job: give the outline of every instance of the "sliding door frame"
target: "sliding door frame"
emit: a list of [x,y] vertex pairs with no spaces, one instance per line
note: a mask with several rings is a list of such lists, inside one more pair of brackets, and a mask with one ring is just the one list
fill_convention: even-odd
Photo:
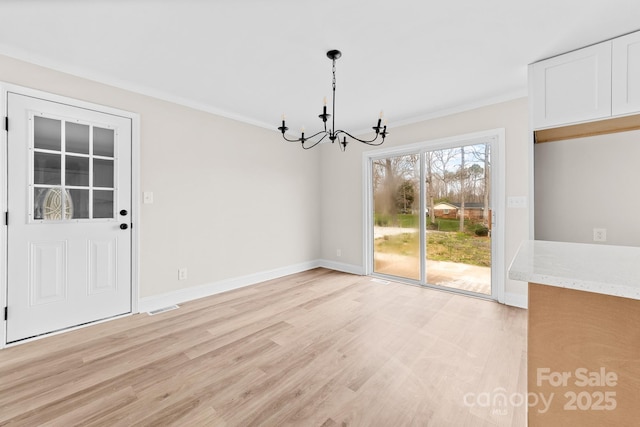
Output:
[[[431,140],[395,147],[389,147],[363,152],[363,257],[365,274],[396,279],[396,276],[389,276],[374,272],[374,238],[373,187],[372,182],[373,162],[380,159],[411,154],[420,154],[420,237],[421,251],[426,246],[425,226],[426,219],[424,181],[424,162],[426,152],[455,147],[487,143],[491,143],[491,183],[492,187],[491,198],[492,213],[491,264],[491,284],[492,294],[488,298],[504,304],[506,271],[505,262],[505,214],[506,210],[505,197],[505,128],[499,128],[484,131]],[[402,279],[409,283],[483,298],[482,294],[452,289],[441,286],[431,285],[426,282],[426,256],[420,258],[421,280]]]

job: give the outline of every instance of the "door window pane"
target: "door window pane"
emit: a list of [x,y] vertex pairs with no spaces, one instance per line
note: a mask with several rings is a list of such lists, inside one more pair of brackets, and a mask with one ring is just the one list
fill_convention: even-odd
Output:
[[69,189],[68,192],[70,196],[69,204],[73,207],[72,211],[74,219],[84,219],[89,218],[89,190],[79,189]]
[[34,184],[55,185],[61,185],[61,155],[48,153],[34,152]]
[[421,279],[420,220],[419,216],[420,186],[419,180],[420,174],[419,154],[401,156],[373,161],[374,207],[374,272],[392,275],[417,280]]
[[94,155],[109,157],[114,157],[114,131],[111,129],[107,129],[96,127],[94,127]]
[[65,133],[66,151],[71,152],[85,154],[89,154],[90,127],[87,125],[83,125],[69,122],[65,122]]
[[35,220],[44,220],[44,199],[49,188],[34,188],[34,210],[33,215]]
[[34,191],[34,219],[49,220],[58,220],[62,219],[64,210],[64,219],[71,219],[73,215],[73,207],[71,203],[69,203],[70,197],[68,192],[63,192],[60,187],[54,187],[52,188],[36,188]]
[[89,186],[89,158],[85,157],[66,156],[66,185],[73,186]]
[[425,198],[427,211],[426,280],[428,284],[482,294],[491,295],[491,214],[490,175],[491,161],[489,144],[477,144],[431,151],[425,155]]
[[94,195],[93,216],[95,218],[113,218],[114,214],[114,192],[110,190],[107,191],[103,190],[94,190],[93,195]]
[[114,160],[94,159],[94,187],[101,187],[114,188]]
[[43,149],[59,151],[61,150],[61,121],[37,116],[34,116],[34,147],[37,149]]

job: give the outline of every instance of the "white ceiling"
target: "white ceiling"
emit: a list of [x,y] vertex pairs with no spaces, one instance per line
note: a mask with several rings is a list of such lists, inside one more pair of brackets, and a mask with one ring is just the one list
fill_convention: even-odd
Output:
[[337,128],[358,132],[375,124],[379,110],[383,109],[391,127],[466,106],[473,106],[526,95],[526,65],[532,62],[640,29],[640,0],[396,0],[392,1],[372,0],[92,0],[0,0],[0,53],[120,87],[155,96],[273,129],[280,125],[280,114],[287,113],[287,124],[294,130],[304,125],[309,133],[319,127],[323,96],[331,95],[331,62],[324,53],[334,48],[344,52],[337,64]]

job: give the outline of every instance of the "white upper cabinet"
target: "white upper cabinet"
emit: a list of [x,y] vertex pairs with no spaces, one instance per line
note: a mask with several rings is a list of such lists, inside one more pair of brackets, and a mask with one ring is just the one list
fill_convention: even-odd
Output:
[[[555,57],[533,64],[530,69],[532,79],[533,123],[535,129],[544,128],[599,119],[611,116],[611,78],[612,42],[608,41]],[[640,82],[636,76],[636,85]]]
[[623,115],[640,111],[640,32],[636,32],[613,40],[612,67],[612,115]]

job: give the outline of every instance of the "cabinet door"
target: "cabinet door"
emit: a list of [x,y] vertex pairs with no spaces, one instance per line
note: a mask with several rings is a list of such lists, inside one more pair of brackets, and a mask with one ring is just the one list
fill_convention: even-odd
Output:
[[533,91],[534,129],[582,122],[611,116],[611,40],[602,43],[552,58],[536,63],[531,67],[533,83]]
[[636,32],[613,40],[612,67],[612,111],[613,115],[621,115],[640,111],[640,32]]

